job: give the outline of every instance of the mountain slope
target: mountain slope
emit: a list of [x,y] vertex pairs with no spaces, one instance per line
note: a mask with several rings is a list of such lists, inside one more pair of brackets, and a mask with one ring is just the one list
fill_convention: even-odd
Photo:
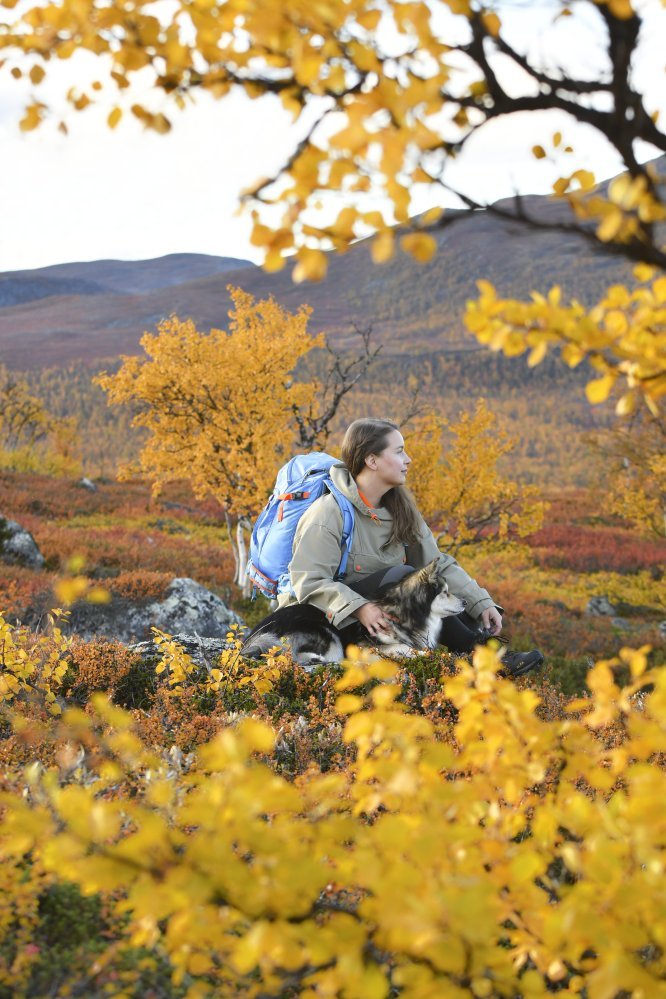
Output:
[[[359,241],[343,256],[332,255],[327,279],[315,284],[294,285],[289,268],[271,275],[253,265],[224,258],[180,254],[148,261],[99,261],[87,264],[65,264],[30,272],[0,275],[0,282],[14,281],[16,288],[29,275],[57,281],[88,282],[66,293],[0,307],[0,360],[14,368],[52,366],[83,360],[90,363],[137,351],[141,335],[171,313],[193,318],[201,330],[226,326],[229,303],[227,284],[237,285],[261,298],[270,294],[291,310],[306,302],[313,308],[311,331],[325,330],[340,347],[348,344],[354,327],[372,324],[384,352],[416,354],[468,349],[476,344],[465,332],[461,317],[467,300],[477,294],[475,282],[481,277],[496,283],[500,294],[525,298],[533,289],[546,290],[556,282],[562,285],[564,298],[576,297],[591,304],[610,283],[628,281],[632,267],[624,260],[593,249],[571,234],[538,231],[502,221],[487,211],[450,213],[453,224],[436,234],[439,253],[425,266],[401,252],[383,266],[372,264],[369,241]],[[542,196],[522,199],[529,212],[553,220],[561,218],[562,206]]]

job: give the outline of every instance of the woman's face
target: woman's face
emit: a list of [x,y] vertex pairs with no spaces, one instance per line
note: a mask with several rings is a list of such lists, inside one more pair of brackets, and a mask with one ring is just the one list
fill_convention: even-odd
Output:
[[371,455],[366,459],[366,463],[379,477],[387,489],[395,486],[404,484],[408,467],[412,460],[405,451],[403,438],[399,431],[393,429],[386,438],[386,446],[379,454]]

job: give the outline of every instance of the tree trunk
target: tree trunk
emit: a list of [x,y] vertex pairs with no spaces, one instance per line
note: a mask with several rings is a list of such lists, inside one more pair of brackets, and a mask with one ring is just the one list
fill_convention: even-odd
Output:
[[237,576],[236,579],[237,584],[242,588],[242,595],[246,598],[250,596],[251,590],[251,584],[249,578],[246,573],[246,568],[248,555],[245,540],[245,530],[251,530],[251,523],[245,518],[239,518],[236,527]]
[[248,555],[244,532],[251,530],[252,525],[249,519],[242,517],[234,521],[225,510],[225,520],[235,565],[234,574],[234,581],[242,590],[242,596],[246,598],[251,595],[251,584],[249,578],[246,574],[246,568]]

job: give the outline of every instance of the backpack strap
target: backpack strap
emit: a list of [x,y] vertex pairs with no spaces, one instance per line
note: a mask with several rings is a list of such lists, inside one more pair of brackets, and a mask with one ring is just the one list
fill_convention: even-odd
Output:
[[333,580],[339,581],[345,579],[349,552],[354,528],[354,513],[352,504],[333,484],[329,477],[325,483],[328,490],[336,500],[341,512],[343,520],[341,540],[341,558],[339,566]]

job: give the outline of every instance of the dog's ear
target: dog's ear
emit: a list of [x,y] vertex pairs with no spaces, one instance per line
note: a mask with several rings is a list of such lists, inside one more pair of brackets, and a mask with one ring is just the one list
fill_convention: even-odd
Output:
[[440,577],[439,564],[439,558],[435,558],[429,563],[421,569],[420,574],[421,579],[425,582],[432,583],[437,583]]

